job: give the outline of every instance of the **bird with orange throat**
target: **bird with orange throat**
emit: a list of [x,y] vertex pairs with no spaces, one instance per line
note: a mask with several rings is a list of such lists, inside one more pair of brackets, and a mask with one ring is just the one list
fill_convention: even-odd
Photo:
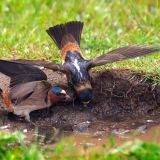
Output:
[[48,82],[47,81],[47,77],[45,73],[40,69],[36,67],[29,65],[12,61],[0,60],[0,72],[7,76],[11,77],[10,83],[10,87],[5,88],[4,90],[0,89],[0,95],[2,99],[3,103],[3,107],[4,109],[17,115],[23,117],[28,121],[30,121],[30,112],[41,109],[50,107],[54,104],[61,101],[61,102],[65,102],[69,100],[70,99],[69,95],[66,94],[66,91],[61,88],[57,86],[53,86]]
[[63,64],[55,64],[47,62],[35,63],[37,62],[27,62],[29,63],[43,66],[47,68],[51,69],[55,71],[60,71],[66,73],[69,78],[71,81],[75,91],[76,95],[85,106],[93,99],[93,90],[92,79],[89,73],[89,70],[94,67],[99,66],[118,61],[120,61],[145,55],[159,51],[160,51],[160,48],[154,48],[138,46],[128,46],[120,48],[113,50],[94,59],[90,60],[88,60],[82,56],[82,51],[80,45],[80,41],[83,25],[83,23],[79,21],[72,21],[67,23],[54,26],[46,30],[49,35],[60,50],[60,54],[63,61]]

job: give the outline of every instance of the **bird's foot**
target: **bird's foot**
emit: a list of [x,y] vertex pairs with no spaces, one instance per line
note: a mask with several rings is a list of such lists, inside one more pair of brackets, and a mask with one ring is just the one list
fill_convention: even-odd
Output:
[[36,122],[35,124],[32,120],[31,122],[30,116],[28,112],[26,112],[25,115],[25,120],[29,123],[35,127],[37,127]]

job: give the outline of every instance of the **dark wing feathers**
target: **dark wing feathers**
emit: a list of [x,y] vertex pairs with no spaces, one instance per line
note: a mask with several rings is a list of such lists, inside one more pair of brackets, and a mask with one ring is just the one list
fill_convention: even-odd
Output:
[[142,56],[156,52],[160,51],[160,48],[139,47],[137,46],[129,46],[125,47],[113,50],[109,52],[108,53],[98,57],[90,61],[90,64],[88,68],[89,68],[102,65],[109,63],[116,62],[116,61],[120,61],[128,59]]
[[29,65],[17,62],[2,60],[0,60],[0,72],[10,77],[11,78],[10,87],[12,87],[18,84],[23,83],[42,80],[47,80],[47,76],[46,75],[43,71],[38,68],[31,65]]
[[68,72],[64,66],[60,64],[53,64],[52,62],[41,60],[24,60],[18,59],[20,60],[14,60],[14,62],[19,62],[30,65],[34,65],[39,66],[50,69],[54,71],[59,71],[64,73],[68,73]]
[[76,41],[80,46],[80,40],[83,27],[83,23],[79,21],[73,21],[63,24],[58,25],[51,27],[48,29],[46,31],[53,40],[60,50],[66,43],[70,42],[72,42]]

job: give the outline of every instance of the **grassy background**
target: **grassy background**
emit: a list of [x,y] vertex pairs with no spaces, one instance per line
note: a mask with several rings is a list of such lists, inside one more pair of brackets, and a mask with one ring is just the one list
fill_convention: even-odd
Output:
[[[99,1],[95,0],[70,0],[66,1],[60,0],[21,0],[23,1],[15,0],[6,0],[4,1],[0,1],[0,42],[0,57],[4,59],[16,59],[20,58],[33,59],[49,59],[55,62],[60,62],[59,51],[45,31],[47,28],[54,25],[72,20],[80,20],[84,21],[84,27],[81,44],[82,49],[84,56],[90,59],[107,52],[112,49],[130,44],[131,45],[137,44],[139,45],[160,46],[160,0],[123,0],[119,1],[115,0],[103,0]],[[146,71],[160,74],[160,53],[158,53],[153,55],[143,58],[110,64],[105,66],[109,68],[128,68],[136,70],[144,70]]]

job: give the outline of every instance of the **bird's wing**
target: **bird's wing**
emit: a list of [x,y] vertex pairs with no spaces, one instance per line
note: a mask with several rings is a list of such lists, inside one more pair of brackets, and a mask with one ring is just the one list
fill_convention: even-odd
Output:
[[46,81],[42,80],[44,81],[38,81],[28,82],[23,84],[19,84],[15,86],[10,89],[10,97],[12,101],[13,102],[17,104],[21,102],[22,101],[26,100],[27,98],[31,97],[30,100],[36,101],[34,100],[43,101],[47,95],[48,90],[51,88],[51,84]]
[[23,60],[19,59],[17,60],[12,60],[15,62],[19,62],[30,65],[40,66],[45,68],[50,69],[54,71],[59,71],[66,74],[67,72],[68,74],[68,70],[61,64],[55,64],[51,62],[42,60]]
[[26,99],[33,94],[34,91],[37,83],[37,81],[32,81],[34,82],[21,83],[23,84],[18,84],[14,86],[10,89],[10,93],[9,95],[12,102],[17,104]]
[[128,46],[126,47],[125,47],[117,49],[111,51],[106,54],[100,56],[90,61],[88,68],[90,69],[90,68],[102,65],[109,63],[115,62],[137,57],[142,56],[156,52],[160,51],[160,48],[152,48],[146,47],[132,46]]
[[31,65],[21,63],[17,62],[2,60],[0,60],[0,72],[10,77],[11,79],[10,83],[10,87],[12,87],[19,84],[28,82],[44,80],[47,80],[47,76],[46,75],[43,71],[38,68]]

